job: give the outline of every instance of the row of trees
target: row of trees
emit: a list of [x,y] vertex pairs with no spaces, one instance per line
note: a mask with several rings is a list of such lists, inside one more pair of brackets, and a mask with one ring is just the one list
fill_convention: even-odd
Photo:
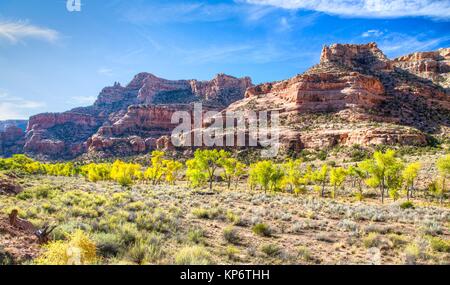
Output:
[[[289,160],[281,164],[266,160],[252,164],[248,167],[232,157],[231,153],[223,150],[197,150],[192,158],[186,162],[185,176],[192,187],[200,187],[206,185],[212,190],[217,177],[220,176],[227,184],[229,190],[234,183],[236,188],[243,177],[248,175],[248,186],[253,190],[257,188],[265,192],[287,191],[298,195],[307,192],[310,186],[323,197],[327,195],[327,189],[331,189],[330,194],[334,199],[345,185],[351,184],[352,188],[357,190],[355,194],[358,199],[362,200],[365,187],[378,189],[383,203],[387,194],[396,201],[403,192],[408,200],[414,196],[417,178],[421,169],[421,164],[417,162],[406,164],[399,158],[393,150],[375,152],[373,156],[357,165],[346,167],[331,167],[328,163],[316,168],[299,160]],[[129,186],[136,181],[142,181],[155,185],[164,182],[171,184],[182,178],[182,172],[184,165],[179,161],[164,159],[165,153],[160,151],[153,151],[151,158],[151,165],[147,169],[136,163],[128,163],[118,160],[113,163],[95,163],[79,166],[70,163],[46,164],[35,161],[23,155],[16,155],[8,159],[0,159],[0,169],[8,169],[19,170],[32,174],[43,174],[55,176],[82,176],[93,182],[110,180],[115,181],[123,186]],[[430,186],[430,191],[442,200],[446,194],[448,181],[450,181],[450,154],[439,159],[436,165],[439,175]]]

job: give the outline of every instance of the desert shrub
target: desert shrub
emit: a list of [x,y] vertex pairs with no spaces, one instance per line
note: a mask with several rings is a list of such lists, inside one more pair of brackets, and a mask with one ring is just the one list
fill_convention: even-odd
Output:
[[209,265],[212,263],[211,258],[209,253],[204,247],[198,246],[189,246],[181,249],[175,256],[175,264],[178,265]]
[[159,238],[151,238],[145,240],[141,239],[135,242],[128,250],[126,255],[128,260],[136,264],[142,265],[148,263],[157,261],[163,254]]
[[434,236],[442,234],[443,232],[441,225],[440,226],[439,222],[432,220],[425,220],[422,224],[420,228],[420,229],[425,235],[429,235]]
[[401,202],[400,207],[402,209],[414,209],[414,204],[410,201],[406,201],[402,203]]
[[111,233],[98,233],[94,235],[93,239],[97,246],[97,250],[99,255],[106,258],[116,257],[120,252],[122,249],[123,245],[123,241],[121,240],[119,235]]
[[237,258],[238,253],[239,255],[239,250],[235,247],[231,245],[230,245],[226,247],[225,252],[226,256],[231,260],[236,260]]
[[252,227],[253,234],[254,232],[256,235],[268,237],[271,236],[272,232],[268,225],[261,223],[257,224]]
[[369,152],[360,146],[356,145],[352,147],[350,151],[350,157],[353,162],[359,162],[369,158]]
[[126,245],[129,245],[136,242],[140,237],[141,236],[138,229],[136,224],[130,223],[125,223],[120,226],[119,229],[120,240]]
[[195,208],[190,212],[196,217],[202,219],[214,219],[218,217],[218,216],[222,214],[222,210],[217,208],[212,208],[208,209],[202,208]]
[[438,237],[434,237],[430,236],[431,237],[428,237],[430,244],[431,248],[435,251],[439,252],[450,253],[450,241]]
[[392,242],[393,246],[393,247],[397,247],[405,245],[408,242],[406,238],[401,235],[395,234],[388,234],[388,239]]
[[193,243],[195,244],[199,244],[203,243],[204,237],[204,232],[202,229],[196,228],[198,229],[192,229],[188,231],[187,236],[188,240]]
[[14,265],[15,263],[14,257],[8,252],[4,250],[4,248],[0,246],[0,266],[9,265]]
[[97,262],[97,251],[95,243],[81,230],[78,230],[70,235],[67,241],[58,241],[52,242],[44,246],[44,252],[36,259],[36,263],[42,265],[78,265],[93,264]]
[[415,265],[420,258],[422,254],[422,252],[420,248],[417,244],[413,243],[410,243],[412,244],[407,245],[404,251],[404,253],[405,263],[409,265]]
[[328,157],[328,153],[325,151],[322,150],[318,152],[316,156],[317,158],[318,159],[322,161],[325,161]]
[[234,227],[230,226],[227,227],[223,229],[223,236],[226,241],[232,244],[238,244],[240,240],[240,238],[238,234],[238,232]]
[[195,208],[191,211],[194,216],[201,219],[208,219],[209,217],[209,211],[207,209],[201,208]]
[[372,232],[367,235],[367,236],[363,238],[363,243],[366,248],[379,247],[381,244],[381,236],[378,234],[374,232]]
[[299,246],[297,249],[298,257],[304,261],[309,262],[313,260],[313,258],[311,252],[307,247],[303,246]]
[[230,210],[228,210],[226,214],[226,217],[228,221],[234,225],[238,226],[242,225],[242,221],[240,216],[234,213]]
[[281,254],[281,250],[279,246],[275,244],[266,244],[261,247],[261,251],[265,254],[270,257],[276,257],[280,255]]

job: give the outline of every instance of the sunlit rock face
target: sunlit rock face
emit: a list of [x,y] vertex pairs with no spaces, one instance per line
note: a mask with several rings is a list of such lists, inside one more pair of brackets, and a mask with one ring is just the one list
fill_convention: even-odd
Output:
[[168,80],[157,77],[149,73],[138,73],[128,85],[122,86],[118,83],[103,89],[92,106],[77,108],[67,112],[39,114],[30,118],[26,133],[23,151],[32,155],[40,155],[50,158],[73,158],[87,152],[104,152],[110,155],[129,155],[143,153],[157,147],[157,141],[160,137],[169,135],[175,126],[171,121],[172,114],[177,111],[189,109],[193,103],[204,103],[208,109],[221,111],[231,103],[243,98],[247,88],[253,86],[250,78],[246,77],[241,79],[223,74],[218,75],[210,81],[186,80]]
[[427,133],[440,134],[449,137],[450,115],[450,97],[446,94],[444,80],[448,75],[448,49],[443,49],[435,52],[414,54],[390,61],[374,43],[363,45],[336,44],[324,47],[318,64],[304,73],[287,80],[271,83],[265,83],[249,88],[244,99],[233,104],[226,110],[233,111],[249,109],[259,111],[275,110],[281,113],[281,140],[283,147],[298,150],[305,148],[321,149],[340,145],[344,146],[361,145],[427,145]]
[[345,44],[335,44],[323,48],[319,63],[302,74],[286,80],[254,86],[249,77],[237,78],[220,73],[210,81],[188,80],[170,80],[161,78],[149,73],[139,73],[125,87],[118,83],[103,89],[92,106],[76,108],[65,113],[36,115],[30,118],[25,134],[13,129],[1,134],[0,155],[24,152],[28,154],[54,158],[72,158],[85,154],[112,156],[124,156],[146,153],[154,149],[172,149],[170,135],[176,124],[171,121],[173,114],[178,111],[192,112],[193,103],[202,103],[205,111],[211,110],[222,111],[222,115],[228,111],[276,111],[280,113],[281,148],[297,151],[306,148],[324,148],[337,146],[368,145],[425,145],[429,134],[449,137],[450,131],[449,61],[450,49],[441,49],[437,51],[416,53],[389,60],[375,43],[361,45]]

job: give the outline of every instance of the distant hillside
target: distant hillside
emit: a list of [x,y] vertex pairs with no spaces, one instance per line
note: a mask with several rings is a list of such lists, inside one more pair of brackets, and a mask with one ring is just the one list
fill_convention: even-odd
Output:
[[8,126],[15,126],[23,130],[24,131],[26,130],[28,122],[28,120],[6,120],[4,121],[0,121],[0,132],[4,132]]

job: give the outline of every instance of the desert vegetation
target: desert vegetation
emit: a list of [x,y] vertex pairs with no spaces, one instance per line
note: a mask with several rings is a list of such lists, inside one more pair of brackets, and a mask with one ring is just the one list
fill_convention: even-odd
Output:
[[121,161],[83,164],[79,162],[51,163],[38,162],[22,154],[0,160],[1,179],[12,179],[24,189],[19,193],[0,196],[0,211],[5,218],[15,208],[20,216],[40,228],[49,223],[56,226],[48,243],[36,247],[32,254],[24,255],[17,251],[8,252],[9,238],[8,231],[0,240],[0,263],[53,264],[421,264],[449,264],[450,256],[448,191],[450,182],[450,155],[441,152],[426,158],[401,155],[399,151],[386,148],[366,155],[354,154],[339,161],[333,160],[331,151],[312,160],[308,155],[282,160],[263,160],[247,165],[233,153],[223,150],[197,150],[191,159],[180,161],[172,159],[165,152],[153,151],[146,164],[135,161]]

